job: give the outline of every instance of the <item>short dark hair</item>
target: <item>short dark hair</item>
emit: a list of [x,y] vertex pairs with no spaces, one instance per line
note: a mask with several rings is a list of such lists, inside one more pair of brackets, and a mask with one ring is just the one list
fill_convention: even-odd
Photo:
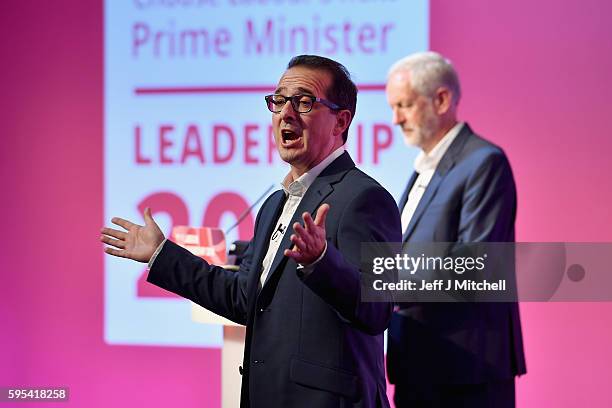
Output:
[[[287,65],[287,69],[298,66],[304,66],[316,70],[322,70],[328,72],[331,76],[331,86],[326,92],[326,98],[344,109],[351,111],[351,122],[355,115],[357,98],[357,88],[351,79],[349,71],[341,64],[331,59],[325,57],[314,55],[299,55],[291,59]],[[349,128],[347,128],[343,134],[343,142],[346,143]]]

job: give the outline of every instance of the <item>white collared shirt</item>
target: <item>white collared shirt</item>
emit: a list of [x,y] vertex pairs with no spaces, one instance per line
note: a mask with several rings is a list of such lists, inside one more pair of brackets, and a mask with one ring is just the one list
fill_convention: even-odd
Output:
[[[281,184],[287,198],[284,205],[282,213],[279,218],[271,236],[267,252],[262,263],[263,270],[260,279],[260,284],[263,286],[268,276],[273,261],[279,248],[286,231],[290,228],[289,224],[304,195],[310,186],[322,171],[345,151],[345,146],[342,145],[314,167],[303,174],[295,180],[290,182],[291,174],[287,175]],[[313,263],[314,264],[320,260],[322,256]],[[325,253],[326,247],[323,253]]]
[[464,123],[460,122],[451,128],[429,153],[422,151],[416,157],[414,163],[414,167],[418,175],[409,193],[407,202],[402,211],[401,219],[402,229],[404,234],[420,201],[424,194],[429,183],[435,172],[437,166],[448,149],[463,127]]

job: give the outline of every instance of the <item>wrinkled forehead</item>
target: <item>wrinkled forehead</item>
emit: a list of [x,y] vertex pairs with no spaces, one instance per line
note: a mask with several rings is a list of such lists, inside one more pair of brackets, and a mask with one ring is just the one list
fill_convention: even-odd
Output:
[[412,81],[410,72],[404,69],[399,69],[392,72],[388,75],[387,82],[387,87],[397,87],[412,88]]
[[317,69],[301,66],[298,66],[287,69],[280,79],[275,92],[287,96],[291,96],[297,94],[307,94],[323,98],[327,98],[327,92],[331,84],[331,76],[329,72],[321,69]]
[[418,91],[412,86],[411,76],[409,72],[405,70],[399,70],[391,73],[388,77],[386,88],[386,92],[388,97],[393,97],[397,98],[406,97],[413,97],[419,95]]

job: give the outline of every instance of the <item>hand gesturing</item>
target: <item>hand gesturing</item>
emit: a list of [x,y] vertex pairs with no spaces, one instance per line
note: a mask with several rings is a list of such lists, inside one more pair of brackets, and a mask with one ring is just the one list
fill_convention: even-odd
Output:
[[141,262],[148,262],[159,245],[164,240],[164,236],[159,227],[152,218],[150,208],[146,208],[144,214],[145,225],[141,226],[124,219],[116,217],[112,218],[112,223],[123,227],[127,232],[105,227],[101,231],[103,235],[99,238],[103,242],[110,246],[103,250],[110,255],[132,259]]
[[305,265],[311,264],[319,258],[323,252],[326,242],[325,219],[330,207],[328,204],[323,204],[317,211],[314,222],[311,216],[308,212],[303,213],[304,227],[297,222],[292,225],[296,234],[292,234],[290,238],[294,245],[291,250],[288,249],[284,251],[284,255],[293,259],[298,263]]

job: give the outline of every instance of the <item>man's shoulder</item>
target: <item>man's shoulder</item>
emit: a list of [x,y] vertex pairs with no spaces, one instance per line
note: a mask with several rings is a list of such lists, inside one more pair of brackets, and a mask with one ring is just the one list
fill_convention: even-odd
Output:
[[393,197],[386,188],[381,185],[378,181],[357,167],[353,167],[352,169],[348,170],[344,177],[334,187],[336,195],[347,201],[352,201],[358,198],[374,201],[382,200],[384,202],[388,201],[395,207],[396,203]]
[[319,177],[331,183],[337,188],[349,188],[358,189],[370,187],[384,189],[379,182],[358,168],[353,161],[347,151],[345,152],[328,166],[319,176]]
[[370,185],[380,186],[382,187],[378,181],[357,167],[354,167],[348,171],[346,179],[352,182],[357,182]]
[[505,151],[499,146],[491,141],[471,131],[466,135],[466,139],[462,150],[458,156],[458,161],[463,161],[470,164],[472,166],[478,166],[484,162],[494,161],[501,163],[507,163],[508,161]]
[[341,181],[334,186],[334,193],[330,197],[337,210],[336,214],[346,222],[362,224],[359,228],[379,228],[382,224],[387,232],[386,240],[390,242],[399,242],[401,238],[401,225],[400,216],[395,199],[379,182],[355,166],[347,172]]
[[474,132],[470,130],[466,138],[464,149],[463,149],[465,154],[476,152],[481,155],[485,156],[490,155],[499,155],[506,156],[506,154],[502,148],[491,141],[485,138]]
[[338,183],[342,188],[363,189],[386,190],[378,181],[357,167],[354,167],[347,171],[345,177]]

